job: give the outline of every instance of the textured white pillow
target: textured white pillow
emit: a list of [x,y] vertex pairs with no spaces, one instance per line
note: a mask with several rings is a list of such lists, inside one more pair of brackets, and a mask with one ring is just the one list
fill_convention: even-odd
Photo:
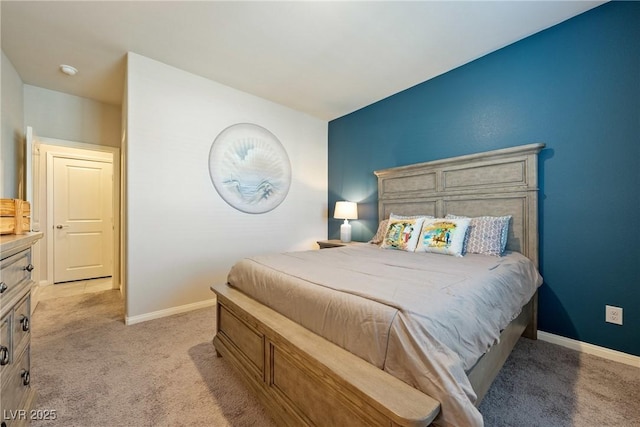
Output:
[[[464,252],[496,256],[501,256],[506,247],[509,227],[509,223],[512,217],[508,216],[492,217],[493,216],[472,217],[464,247]],[[460,216],[448,214],[446,218],[466,218]]]
[[417,217],[419,218],[401,219],[389,218],[388,225],[381,246],[384,249],[394,249],[412,252],[415,250],[416,246],[422,227],[424,221],[424,217]]
[[423,224],[422,231],[417,245],[416,252],[422,251],[443,254],[447,255],[462,256],[464,245],[465,236],[470,223],[470,219],[466,218],[453,219],[443,218],[426,219]]

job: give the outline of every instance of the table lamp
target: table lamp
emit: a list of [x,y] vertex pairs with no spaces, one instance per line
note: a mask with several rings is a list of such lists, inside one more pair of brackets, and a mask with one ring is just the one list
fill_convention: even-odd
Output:
[[347,223],[349,219],[357,219],[357,203],[353,202],[343,201],[337,201],[335,207],[334,218],[339,219],[344,219],[344,223],[341,225],[340,232],[340,240],[345,243],[351,242],[351,224]]

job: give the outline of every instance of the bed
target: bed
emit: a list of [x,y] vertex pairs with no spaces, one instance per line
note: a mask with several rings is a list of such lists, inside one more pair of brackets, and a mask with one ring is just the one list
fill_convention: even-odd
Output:
[[[342,248],[249,258],[238,262],[230,272],[228,284],[211,286],[217,297],[217,329],[213,342],[218,354],[230,362],[271,413],[279,425],[384,425],[388,426],[457,425],[482,425],[482,419],[476,408],[521,335],[535,339],[537,328],[537,287],[541,282],[536,269],[538,264],[537,197],[537,155],[544,144],[532,144],[517,147],[377,171],[380,220],[394,213],[408,216],[427,215],[439,218],[452,214],[469,217],[511,215],[505,257],[465,254],[465,265],[459,263],[462,258],[436,254],[426,254],[441,272],[429,273],[448,283],[445,287],[448,294],[455,294],[461,275],[475,281],[476,275],[466,264],[477,263],[481,271],[515,268],[536,283],[512,298],[510,313],[496,315],[503,324],[490,320],[497,330],[478,339],[460,335],[469,347],[482,348],[480,355],[462,350],[454,363],[438,357],[441,339],[433,341],[412,338],[411,331],[417,329],[428,334],[432,324],[424,323],[431,312],[422,312],[412,293],[398,297],[398,288],[390,292],[389,282],[382,281],[383,276],[400,277],[404,284],[412,281],[398,272],[417,269],[428,261],[419,254],[382,249],[372,245],[354,245]],[[470,307],[469,301],[495,305],[496,298],[477,295],[462,306],[483,323],[480,312],[494,314],[486,306]],[[425,351],[413,348],[424,341],[431,348],[435,362],[421,360]],[[451,328],[445,337],[444,353],[462,323]],[[353,303],[358,307],[354,313],[343,307]],[[352,284],[362,281],[366,286],[355,289]],[[338,281],[329,271],[341,271]],[[346,325],[358,325],[350,333]],[[439,322],[446,326],[454,321]],[[509,305],[501,299],[499,305]]]

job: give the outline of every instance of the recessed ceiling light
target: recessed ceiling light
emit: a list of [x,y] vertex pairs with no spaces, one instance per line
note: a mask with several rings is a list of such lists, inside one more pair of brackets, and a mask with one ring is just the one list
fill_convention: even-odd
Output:
[[63,64],[59,67],[62,72],[67,75],[72,76],[76,75],[78,71],[75,67],[69,65]]

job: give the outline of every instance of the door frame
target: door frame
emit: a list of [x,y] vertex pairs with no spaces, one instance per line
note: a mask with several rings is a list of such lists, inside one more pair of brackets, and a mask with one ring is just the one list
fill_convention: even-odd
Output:
[[116,147],[97,145],[51,138],[39,137],[35,146],[39,155],[40,179],[38,183],[34,182],[38,188],[34,189],[34,193],[39,193],[44,203],[40,203],[39,214],[41,230],[44,231],[42,246],[46,252],[43,257],[46,261],[46,276],[45,280],[41,280],[40,285],[50,285],[54,284],[53,261],[54,252],[53,239],[48,237],[53,230],[53,158],[58,157],[95,161],[110,161],[113,165],[112,198],[113,238],[113,258],[112,285],[113,289],[120,289],[122,280],[120,269],[120,228],[121,224],[120,209],[120,149]]

